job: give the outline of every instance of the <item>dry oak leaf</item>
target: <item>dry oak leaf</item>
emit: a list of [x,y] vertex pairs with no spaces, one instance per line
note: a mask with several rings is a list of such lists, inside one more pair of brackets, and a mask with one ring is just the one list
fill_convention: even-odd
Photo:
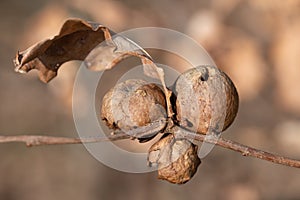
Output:
[[116,34],[104,26],[94,23],[87,22],[80,19],[68,19],[63,25],[58,35],[57,35],[50,39],[47,39],[36,44],[24,51],[18,52],[14,60],[16,72],[26,73],[33,69],[39,70],[39,76],[42,81],[47,83],[55,77],[60,66],[67,61],[76,60],[86,60],[86,64],[89,69],[100,71],[112,68],[117,63],[129,56],[136,56],[151,63],[152,63],[151,58],[142,48],[127,38]]

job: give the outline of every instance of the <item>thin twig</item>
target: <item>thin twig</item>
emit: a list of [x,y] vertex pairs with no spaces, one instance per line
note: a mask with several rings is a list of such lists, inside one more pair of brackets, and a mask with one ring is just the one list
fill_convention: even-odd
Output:
[[[297,168],[300,168],[300,160],[293,159],[286,157],[277,155],[261,150],[250,147],[231,140],[225,139],[221,137],[206,137],[206,135],[198,134],[179,128],[177,128],[174,133],[179,135],[184,138],[196,140],[201,142],[206,141],[204,142],[215,144],[224,148],[239,152],[244,156],[249,156],[257,158],[279,164]],[[125,139],[129,139],[133,137],[125,133],[119,133],[105,137],[100,137],[78,138],[57,137],[47,136],[31,135],[9,136],[0,136],[0,143],[19,142],[25,143],[28,147],[33,146],[45,145],[70,144],[92,143],[110,141],[115,141]]]
[[247,146],[234,141],[230,140],[220,137],[207,137],[206,135],[200,134],[196,134],[187,130],[181,128],[177,128],[175,132],[175,133],[180,134],[181,137],[185,138],[199,141],[203,142],[204,141],[208,143],[215,144],[224,148],[239,152],[244,156],[248,156],[257,158],[271,162],[278,164],[284,165],[297,168],[300,168],[300,160],[293,159],[286,157],[278,155],[273,154],[262,150]]
[[112,135],[108,137],[96,137],[78,138],[58,137],[48,136],[32,135],[28,135],[8,136],[0,136],[0,143],[5,143],[18,142],[25,143],[27,147],[46,145],[70,144],[94,143],[99,142],[113,141],[125,139],[129,139],[132,137],[124,133],[119,133],[121,134]]

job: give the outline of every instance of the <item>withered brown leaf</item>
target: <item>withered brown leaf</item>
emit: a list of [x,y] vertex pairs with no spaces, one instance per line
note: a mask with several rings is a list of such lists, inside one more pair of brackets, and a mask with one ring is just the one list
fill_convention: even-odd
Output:
[[96,27],[92,27],[91,24],[85,22],[81,20],[76,19],[72,19],[66,21],[62,27],[59,34],[55,36],[51,39],[47,39],[36,44],[24,51],[18,52],[14,61],[16,67],[15,71],[22,73],[25,73],[33,69],[39,70],[39,74],[40,78],[43,82],[48,82],[55,77],[60,66],[65,62],[72,60],[83,60],[91,50],[101,42],[105,40],[105,36],[104,31],[108,32],[109,30],[102,26]]
[[[117,63],[129,56],[137,56],[151,61],[151,57],[141,48],[133,42],[126,38],[119,35],[113,38],[114,33],[106,27],[101,25],[84,21],[80,19],[68,19],[63,25],[58,35],[57,35],[50,39],[47,39],[36,44],[24,51],[18,52],[14,61],[16,67],[15,71],[22,73],[26,73],[33,69],[39,70],[39,77],[44,82],[48,82],[55,77],[60,66],[67,61],[76,60],[86,60],[88,68],[95,70],[103,70],[111,68]],[[86,59],[87,55],[93,50],[94,50],[89,57]]]

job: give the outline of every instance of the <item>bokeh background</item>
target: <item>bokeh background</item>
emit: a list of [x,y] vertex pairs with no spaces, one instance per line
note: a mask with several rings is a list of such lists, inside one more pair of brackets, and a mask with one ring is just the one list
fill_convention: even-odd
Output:
[[[74,78],[79,65],[77,61],[62,67],[57,78],[47,85],[38,80],[37,73],[33,71],[26,76],[15,73],[12,60],[17,50],[22,50],[41,40],[56,34],[64,21],[71,16],[102,23],[117,32],[137,27],[154,26],[170,28],[184,33],[192,37],[205,47],[220,68],[224,70],[232,78],[238,89],[241,101],[239,113],[233,126],[224,133],[224,137],[258,148],[300,159],[300,31],[300,1],[296,0],[253,0],[249,1],[237,0],[207,0],[203,1],[189,0],[184,1],[174,0],[153,1],[139,0],[111,1],[89,0],[30,0],[26,1],[2,0],[0,4],[0,135],[34,134],[75,137],[77,135],[72,117],[71,98]],[[131,199],[191,199],[218,199],[239,200],[278,199],[293,200],[300,199],[300,170],[252,158],[243,157],[237,153],[217,147],[203,161],[194,178],[186,184],[180,186],[157,180],[155,172],[144,174],[131,174],[120,172],[105,166],[93,158],[82,145],[67,145],[27,148],[22,144],[0,144],[0,199],[31,199]],[[164,56],[167,65],[174,63],[173,57]]]

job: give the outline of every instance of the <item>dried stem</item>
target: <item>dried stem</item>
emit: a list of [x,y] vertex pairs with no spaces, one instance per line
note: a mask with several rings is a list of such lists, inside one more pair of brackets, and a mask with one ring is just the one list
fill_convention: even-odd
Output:
[[132,137],[124,133],[119,133],[121,134],[112,135],[108,137],[98,137],[78,138],[58,137],[48,136],[32,135],[28,135],[8,136],[0,136],[0,143],[5,143],[18,142],[25,143],[27,147],[35,146],[48,145],[69,144],[74,144],[91,143],[120,140],[125,139],[129,139]]
[[[206,141],[204,142],[215,144],[224,148],[239,152],[244,156],[249,156],[257,158],[279,164],[297,168],[300,168],[300,160],[293,159],[282,156],[277,155],[261,150],[250,147],[231,140],[225,139],[221,137],[206,137],[206,135],[198,134],[176,127],[174,133],[179,135],[179,137],[196,140],[201,142]],[[92,143],[110,141],[115,141],[125,139],[129,139],[133,137],[125,133],[117,133],[119,134],[114,134],[107,137],[100,137],[78,138],[57,137],[47,136],[31,135],[9,136],[0,136],[0,143],[19,142],[25,143],[28,147],[32,146],[62,144],[71,144]]]
[[220,137],[206,137],[206,135],[200,134],[196,134],[181,128],[177,129],[177,130],[181,137],[185,138],[199,141],[203,142],[204,141],[208,143],[215,144],[224,148],[239,152],[244,156],[248,156],[257,158],[271,162],[279,164],[297,168],[300,168],[300,160],[293,159],[286,157],[278,155],[273,154],[262,150],[247,146],[234,141],[230,140]]

